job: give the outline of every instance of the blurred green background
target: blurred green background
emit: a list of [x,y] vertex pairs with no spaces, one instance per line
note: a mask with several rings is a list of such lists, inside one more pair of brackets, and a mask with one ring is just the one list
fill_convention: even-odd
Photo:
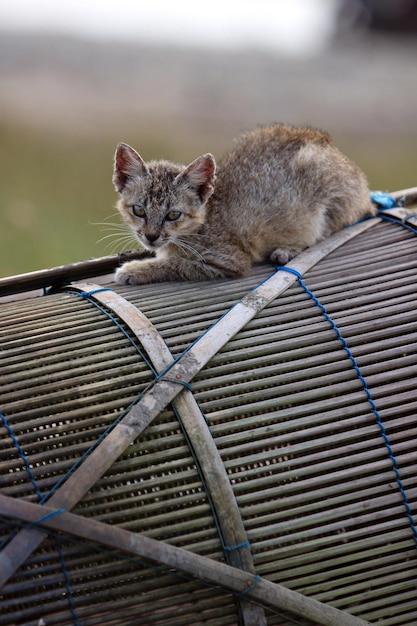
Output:
[[61,35],[5,32],[0,39],[0,275],[6,276],[104,255],[134,246],[125,241],[118,246],[115,209],[116,195],[111,182],[113,154],[118,141],[128,141],[146,158],[167,158],[184,163],[210,150],[219,158],[232,145],[233,137],[242,130],[275,121],[321,127],[331,133],[336,144],[365,170],[371,189],[395,190],[417,185],[417,46],[415,36],[397,34],[351,33],[333,39],[325,48],[313,54],[288,56],[262,50],[208,50],[159,45],[96,41]]

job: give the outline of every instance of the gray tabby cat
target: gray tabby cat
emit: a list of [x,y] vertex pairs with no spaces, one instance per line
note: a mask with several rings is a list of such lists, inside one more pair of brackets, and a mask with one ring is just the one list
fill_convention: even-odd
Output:
[[122,142],[116,149],[113,182],[120,196],[117,206],[124,220],[132,229],[140,243],[154,254],[155,258],[127,262],[117,270],[115,278],[118,283],[135,285],[162,281],[201,280],[223,277],[235,278],[247,274],[254,263],[269,259],[275,264],[283,265],[304,249],[368,214],[374,213],[365,176],[358,167],[333,146],[327,134],[314,129],[275,125],[243,134],[238,140],[233,150],[222,160],[217,169],[214,157],[205,153],[186,167],[166,161],[145,162],[134,149]]

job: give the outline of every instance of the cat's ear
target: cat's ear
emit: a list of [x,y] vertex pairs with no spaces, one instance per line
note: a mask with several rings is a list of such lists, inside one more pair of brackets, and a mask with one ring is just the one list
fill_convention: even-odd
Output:
[[214,190],[214,185],[216,165],[214,157],[209,152],[197,158],[182,172],[176,178],[176,183],[184,184],[191,189],[195,190],[202,202],[206,202]]
[[114,160],[113,184],[118,192],[121,193],[125,187],[129,179],[146,176],[149,172],[149,171],[144,161],[136,151],[126,143],[120,143],[116,149]]

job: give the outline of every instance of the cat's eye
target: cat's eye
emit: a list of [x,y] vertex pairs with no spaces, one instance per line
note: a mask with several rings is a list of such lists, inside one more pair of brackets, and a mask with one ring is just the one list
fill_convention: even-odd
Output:
[[165,217],[165,220],[170,221],[174,221],[178,220],[181,215],[181,211],[177,210],[172,210],[168,212]]
[[139,218],[143,218],[146,217],[146,212],[143,206],[139,204],[134,204],[132,207],[132,212],[135,216]]

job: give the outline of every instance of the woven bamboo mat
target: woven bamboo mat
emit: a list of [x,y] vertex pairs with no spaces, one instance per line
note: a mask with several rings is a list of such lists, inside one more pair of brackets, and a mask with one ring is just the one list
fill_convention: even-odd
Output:
[[300,255],[290,265],[296,273],[261,265],[243,280],[152,285],[134,288],[76,283],[35,298],[0,305],[1,345],[0,511],[2,519],[0,624],[63,624],[222,625],[353,624],[411,624],[417,620],[415,511],[417,462],[415,377],[417,372],[416,266],[417,238],[410,228],[377,219],[352,227]]

